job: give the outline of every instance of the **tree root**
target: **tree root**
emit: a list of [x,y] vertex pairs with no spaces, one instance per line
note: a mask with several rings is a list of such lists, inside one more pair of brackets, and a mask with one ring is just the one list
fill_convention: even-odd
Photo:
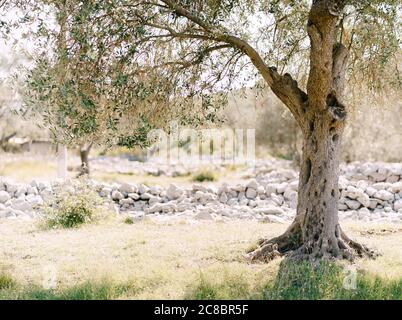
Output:
[[285,233],[280,236],[268,240],[264,239],[260,240],[256,249],[247,253],[246,257],[251,262],[262,262],[266,263],[278,257],[286,255],[293,260],[307,260],[314,261],[320,259],[345,259],[352,261],[357,257],[375,258],[380,254],[375,251],[351,239],[339,228],[339,232],[330,239],[322,236],[316,241],[301,242],[301,229],[298,223],[293,223]]

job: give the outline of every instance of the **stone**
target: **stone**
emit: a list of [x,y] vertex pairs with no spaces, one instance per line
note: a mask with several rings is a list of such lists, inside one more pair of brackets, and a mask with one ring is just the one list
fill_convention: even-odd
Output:
[[[141,195],[147,193],[149,193],[150,189],[149,187],[143,184],[141,184],[138,189],[138,191],[139,194]],[[137,191],[133,191],[133,192],[137,192]]]
[[279,184],[276,189],[277,193],[282,194],[283,194],[288,187],[288,183],[284,183],[286,182]]
[[122,183],[118,189],[120,192],[124,194],[135,193],[137,192],[137,187],[134,185],[127,183]]
[[390,186],[390,191],[394,193],[400,193],[402,190],[402,181],[394,183]]
[[151,196],[151,197],[148,201],[148,202],[150,206],[156,203],[158,203],[162,202],[162,198],[155,196]]
[[283,196],[275,194],[271,194],[271,199],[276,205],[281,206],[283,204],[284,200]]
[[271,215],[269,214],[264,216],[263,216],[260,221],[266,223],[279,223],[283,224],[288,222],[284,219],[275,215]]
[[24,199],[32,206],[41,206],[45,203],[44,202],[41,196],[37,195],[29,195]]
[[394,206],[393,207],[395,211],[400,211],[398,210],[402,209],[402,199],[400,199],[394,202]]
[[149,192],[150,193],[153,195],[158,196],[159,196],[162,191],[162,188],[159,186],[151,186]]
[[356,200],[360,202],[364,207],[369,207],[370,205],[370,199],[368,195],[364,193],[362,193],[362,194],[358,196]]
[[219,198],[219,201],[222,203],[227,203],[228,199],[228,198],[225,192],[222,192]]
[[257,195],[257,193],[256,189],[249,187],[247,187],[246,192],[246,197],[249,199],[255,199]]
[[174,184],[170,184],[170,185],[166,191],[166,195],[169,200],[173,200],[178,198],[183,194],[183,190],[178,187],[178,186]]
[[256,201],[252,200],[249,200],[248,205],[249,206],[253,208],[257,206],[257,205]]
[[274,193],[275,195],[276,191],[276,184],[267,184],[265,188],[265,191],[267,195],[270,195]]
[[381,183],[375,183],[371,186],[375,189],[378,190],[385,190],[393,185],[389,183],[379,182]]
[[284,193],[284,199],[290,201],[296,198],[297,196],[297,192],[290,188],[288,188]]
[[359,202],[355,200],[350,199],[346,199],[345,202],[345,203],[350,209],[355,210],[359,209],[361,205],[360,202]]
[[356,199],[360,197],[364,197],[365,194],[364,191],[353,186],[348,186],[345,193],[347,197],[349,197],[351,199]]
[[365,208],[362,208],[358,210],[358,215],[359,219],[363,219],[368,218],[370,217],[370,213],[369,209]]
[[127,199],[122,199],[119,201],[120,205],[127,207],[128,207],[134,204],[134,200],[131,198],[125,198]]
[[374,194],[374,197],[381,200],[386,201],[392,200],[394,196],[393,195],[392,193],[385,190],[380,190]]
[[202,211],[198,213],[193,217],[197,220],[213,220],[213,216],[209,212],[205,211]]
[[252,211],[254,211],[254,213],[267,215],[282,215],[285,213],[284,210],[279,207],[272,206],[268,206],[264,208],[256,208]]
[[366,194],[371,197],[377,192],[377,189],[371,187],[367,187],[365,191]]
[[0,191],[0,203],[4,203],[11,199],[11,197],[9,193],[5,191]]
[[123,194],[120,192],[116,190],[115,189],[112,193],[112,195],[111,195],[113,200],[117,200],[118,201],[124,198]]
[[140,198],[140,199],[144,200],[148,200],[151,199],[152,196],[153,195],[147,192],[144,193],[141,193]]
[[298,191],[298,189],[299,181],[297,180],[294,181],[289,183],[289,188],[294,191]]
[[103,197],[109,197],[111,195],[112,189],[107,187],[105,187],[101,189],[99,193],[100,196]]
[[246,188],[249,188],[257,190],[258,186],[259,186],[256,180],[254,179],[252,179],[246,186]]
[[140,199],[140,195],[137,193],[130,193],[129,192],[128,197],[134,200],[135,201],[139,200]]
[[399,181],[399,176],[394,175],[390,175],[392,176],[387,177],[386,182],[389,183],[395,183]]

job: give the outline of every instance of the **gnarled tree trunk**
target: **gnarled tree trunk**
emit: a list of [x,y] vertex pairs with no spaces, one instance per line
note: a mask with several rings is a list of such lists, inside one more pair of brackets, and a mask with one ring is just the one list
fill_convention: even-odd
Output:
[[[310,60],[310,70],[306,95],[297,89],[297,83],[287,75],[284,80],[288,86],[275,87],[275,83],[271,87],[292,112],[301,127],[303,134],[303,151],[299,182],[297,214],[294,221],[283,235],[269,240],[261,240],[257,249],[249,254],[250,260],[268,261],[276,256],[289,253],[291,257],[298,259],[339,258],[351,259],[356,255],[375,256],[374,252],[348,238],[340,227],[338,219],[338,210],[339,190],[338,185],[339,171],[339,160],[341,140],[347,114],[346,107],[340,102],[343,93],[348,55],[348,49],[341,44],[336,42],[336,32],[338,17],[342,11],[345,1],[315,0],[312,5],[307,27],[311,45]],[[279,78],[275,70],[271,70],[273,79]],[[295,97],[291,101],[288,97]]]

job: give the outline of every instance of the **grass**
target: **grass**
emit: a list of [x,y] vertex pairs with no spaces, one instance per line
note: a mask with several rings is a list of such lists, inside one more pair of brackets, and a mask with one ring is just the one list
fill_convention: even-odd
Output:
[[[356,274],[356,287],[345,288],[343,284],[345,280],[344,270],[338,263],[324,262],[316,266],[305,262],[293,262],[283,261],[279,271],[277,277],[257,286],[252,286],[246,274],[226,270],[222,270],[220,280],[211,274],[207,275],[200,272],[199,279],[189,284],[187,292],[184,296],[185,299],[210,300],[223,299],[254,299],[277,300],[348,300],[352,299],[365,300],[402,300],[402,279],[396,280],[387,280],[360,272]],[[8,276],[1,276],[6,280],[5,284],[0,285],[0,299],[51,300],[106,300],[130,298],[142,292],[148,286],[140,286],[135,281],[120,283],[106,278],[100,281],[88,281],[74,286],[55,289],[45,289],[38,285],[21,286]]]
[[192,180],[198,182],[203,182],[207,181],[209,182],[216,181],[217,179],[214,173],[210,171],[202,171],[197,173],[193,176]]
[[[86,224],[77,229],[38,230],[34,222],[6,220],[0,221],[0,232],[2,239],[0,246],[0,270],[8,270],[5,274],[0,273],[0,299],[170,299],[292,299],[297,298],[318,299],[401,299],[402,259],[402,229],[400,225],[350,224],[343,226],[353,238],[381,251],[383,255],[375,260],[357,260],[358,271],[356,290],[343,290],[342,283],[345,276],[342,271],[342,266],[327,266],[314,270],[302,265],[294,268],[284,266],[279,258],[268,264],[249,264],[242,256],[251,243],[263,236],[271,237],[283,232],[286,226],[279,224],[264,224],[248,221],[218,223],[214,222],[202,222],[190,224],[183,221],[158,223],[147,220],[126,225],[124,217],[101,221],[95,224]],[[56,270],[57,287],[52,291],[42,287],[49,266]]]
[[224,281],[212,281],[202,275],[197,285],[186,298],[193,299],[253,299],[276,300],[320,300],[324,299],[339,300],[347,300],[351,299],[366,300],[402,300],[402,279],[389,280],[360,272],[356,272],[356,285],[344,287],[345,277],[345,271],[339,263],[329,262],[323,262],[318,265],[313,265],[307,262],[292,262],[283,260],[277,276],[260,287],[252,288],[244,276],[232,274],[233,275],[225,275]]
[[29,182],[33,179],[53,179],[57,178],[56,161],[52,162],[43,161],[37,160],[19,160],[21,161],[6,162],[0,165],[0,176],[5,176],[10,178],[13,180],[21,182]]

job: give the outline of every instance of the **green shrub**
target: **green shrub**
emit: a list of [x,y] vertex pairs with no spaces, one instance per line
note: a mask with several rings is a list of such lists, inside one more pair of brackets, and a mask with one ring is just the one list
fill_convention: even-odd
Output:
[[134,224],[134,222],[133,218],[129,217],[127,217],[122,221],[126,224]]
[[46,202],[43,208],[43,221],[48,228],[72,228],[77,227],[85,223],[91,222],[100,218],[104,209],[101,209],[102,199],[88,184],[85,180],[78,180],[71,188],[70,184],[66,185],[62,185],[58,187],[52,199]]
[[208,171],[202,171],[204,172],[200,172],[194,175],[193,180],[194,181],[200,182],[209,181],[215,181],[216,179],[215,175],[212,172]]
[[15,285],[16,284],[14,280],[9,274],[3,272],[1,273],[0,274],[0,290],[9,289],[13,288]]

